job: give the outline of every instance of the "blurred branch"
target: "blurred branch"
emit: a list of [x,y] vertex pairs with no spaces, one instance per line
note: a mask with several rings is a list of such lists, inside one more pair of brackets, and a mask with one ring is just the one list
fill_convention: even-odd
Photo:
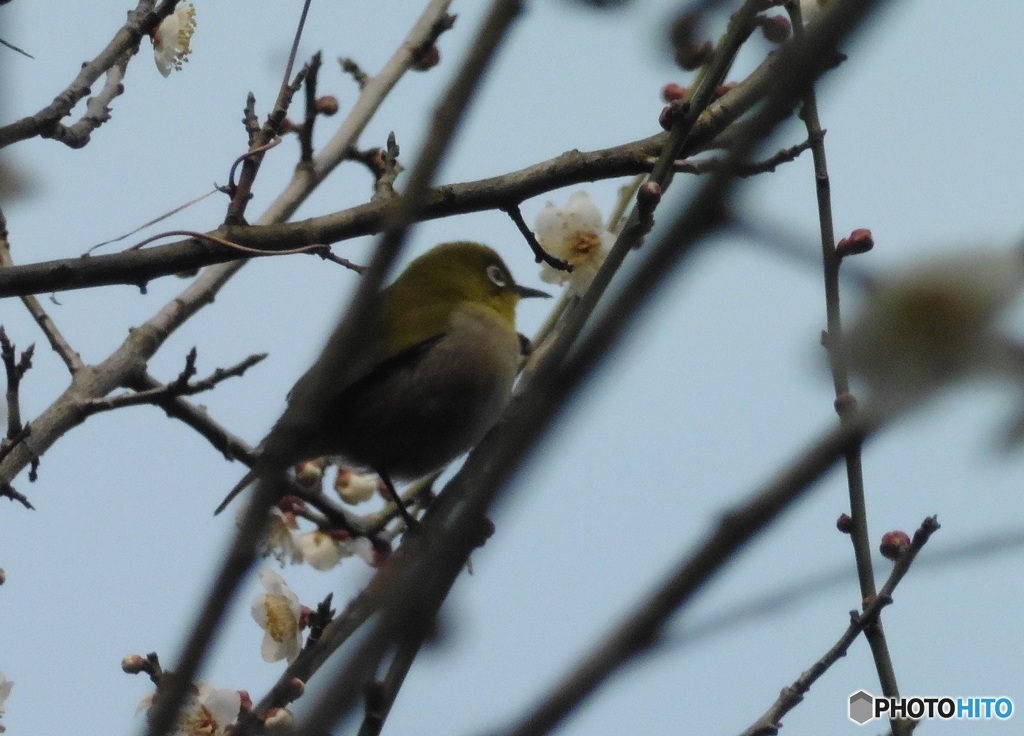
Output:
[[[456,76],[435,106],[424,145],[403,192],[394,205],[385,230],[342,321],[329,338],[318,359],[294,386],[287,408],[264,442],[264,460],[255,467],[259,474],[256,497],[248,511],[232,548],[232,556],[252,555],[246,536],[248,528],[256,525],[273,497],[276,467],[289,453],[307,426],[317,424],[324,388],[345,380],[351,346],[363,338],[368,323],[365,317],[386,275],[404,245],[408,229],[423,205],[423,199],[476,91],[512,25],[522,11],[521,0],[494,0]],[[353,665],[338,672],[334,684],[326,687],[331,696],[318,702],[306,718],[308,732],[325,730],[351,708],[376,671],[379,662],[396,641],[400,648],[420,637],[427,621],[432,621],[436,611],[462,566],[443,566],[430,575],[422,574],[418,561],[430,556],[423,553],[424,533],[403,536],[403,553],[392,558],[397,560],[387,575],[377,576],[369,594],[359,597],[363,603],[355,608],[368,614],[379,608],[378,587],[386,594],[395,588],[408,589],[407,605],[381,611],[379,623],[390,635],[376,638],[371,633],[360,649],[366,656],[352,658]],[[286,694],[287,681],[296,676],[304,682],[340,643],[325,632],[308,662],[297,660],[269,693],[235,729],[237,736],[249,733]],[[231,579],[226,565],[219,580],[228,592],[238,586],[241,576]],[[398,581],[411,567],[418,571],[414,578]],[[298,666],[314,669],[296,674]],[[363,622],[353,617],[356,628]],[[198,627],[192,639],[199,639]]]
[[[626,330],[634,324],[640,309],[659,292],[657,288],[673,263],[683,257],[708,227],[709,215],[721,211],[734,179],[730,166],[710,178],[677,222],[650,252],[617,298],[565,366],[540,356],[501,419],[471,454],[463,467],[430,508],[421,534],[406,537],[395,564],[377,576],[334,630],[329,626],[322,638],[323,650],[298,659],[284,676],[305,680],[351,632],[376,610],[372,625],[330,683],[321,685],[329,697],[317,704],[306,725],[321,729],[353,705],[386,652],[406,639],[409,630],[432,618],[465,563],[469,552],[479,544],[481,523],[488,508],[524,458],[536,447],[546,428]],[[805,487],[831,466],[850,443],[857,442],[875,427],[862,416],[857,428],[840,427],[741,513],[730,515],[699,556],[681,574],[666,603],[678,607],[720,569],[726,561]],[[816,62],[858,21],[869,6],[848,0],[836,4],[838,21],[822,25],[806,43],[794,44],[781,52],[777,78],[764,108],[748,122],[731,155],[739,163],[791,111],[807,81],[823,70]],[[623,646],[600,658],[600,665],[553,695],[537,717],[550,727],[647,641],[626,636],[614,639]],[[254,710],[256,717],[274,704],[285,678]]]
[[[0,463],[0,483],[8,482],[53,444],[57,439],[84,419],[78,406],[78,400],[102,397],[118,387],[128,386],[147,371],[145,364],[172,332],[200,309],[213,301],[215,294],[247,261],[243,260],[209,268],[144,324],[132,330],[120,347],[105,360],[87,370],[76,373],[69,388],[34,420],[31,448],[24,443],[19,444]],[[286,218],[300,205],[322,179],[339,163],[387,94],[411,63],[412,50],[434,33],[434,21],[444,14],[451,0],[432,0],[397,51],[380,72],[368,82],[351,113],[308,169],[298,170],[289,185],[259,221],[263,223],[277,222]],[[85,267],[109,256],[96,256],[71,261]],[[22,267],[0,269],[1,280]],[[201,249],[221,247],[199,244]]]
[[610,633],[544,697],[543,701],[510,728],[501,732],[510,736],[535,736],[549,732],[573,709],[628,660],[657,643],[666,624],[739,550],[767,528],[771,521],[806,493],[820,477],[835,464],[850,445],[861,441],[878,427],[870,423],[862,423],[855,427],[845,425],[831,431],[804,452],[771,482],[740,507],[725,514],[717,527],[695,551],[683,558],[665,582],[636,604]]
[[[560,188],[595,180],[649,173],[668,136],[664,133],[610,148],[587,152],[573,151],[507,174],[474,181],[436,187],[425,194],[415,220],[428,220],[504,207]],[[351,157],[351,147],[338,137],[356,125],[365,125],[363,97],[379,93],[387,80],[380,81],[384,71],[367,84],[350,117],[359,116],[355,122],[345,121],[333,139],[309,167],[299,167],[289,187],[256,226],[220,228],[209,234],[270,255],[316,244],[328,244],[383,231],[392,205],[388,198],[309,219],[280,224],[297,206],[288,198],[298,196],[301,203],[308,192],[302,186],[314,187],[326,174],[325,169]],[[229,264],[206,278],[227,280],[240,266],[238,251],[191,239],[177,243],[124,253],[42,262],[0,271],[0,297],[117,284],[142,285],[152,279],[219,263]],[[682,154],[687,156],[720,145],[718,136],[762,99],[779,58],[773,54],[742,82],[726,94],[714,100],[695,121]]]
[[[120,81],[129,60],[138,52],[141,39],[155,29],[161,21],[172,13],[178,0],[164,0],[154,9],[154,0],[140,0],[136,8],[129,13],[127,20],[104,49],[92,60],[83,64],[78,74],[68,87],[57,95],[51,104],[32,115],[21,119],[0,128],[0,148],[37,136],[56,139],[74,149],[88,144],[90,133],[110,117],[105,104],[122,91]],[[93,85],[105,72],[108,76],[101,93],[88,103],[86,112],[78,122],[70,126],[61,125],[60,120],[69,115],[79,101],[89,94]]]
[[427,631],[417,631],[415,636],[410,636],[400,643],[383,679],[369,684],[366,690],[364,717],[357,736],[378,736],[382,731],[384,724],[407,674],[426,638]]
[[[169,728],[182,697],[204,658],[218,628],[225,609],[243,576],[253,565],[253,552],[266,525],[266,511],[274,500],[284,495],[284,475],[278,472],[270,476],[261,475],[252,501],[242,519],[235,539],[187,638],[175,677],[151,712],[148,733],[158,735]],[[437,22],[444,16],[450,0],[431,0],[407,37],[379,74],[367,81],[352,111],[329,142],[308,166],[299,167],[290,183],[260,219],[261,223],[279,222],[287,219],[328,173],[343,160],[356,143],[357,137],[399,78],[412,66],[415,49],[437,34]],[[159,335],[168,334],[206,304],[245,262],[209,267],[181,295],[152,318],[142,329],[154,330]],[[355,305],[361,297],[365,302],[370,287],[375,291],[384,276],[388,260],[396,255],[398,247],[388,250],[381,246],[361,281]],[[417,174],[427,173],[424,189],[433,175],[433,166],[418,167],[413,172],[406,194],[416,191]],[[158,336],[152,349],[156,349],[164,340]],[[421,160],[429,162],[428,145]],[[132,347],[125,343],[119,354]]]

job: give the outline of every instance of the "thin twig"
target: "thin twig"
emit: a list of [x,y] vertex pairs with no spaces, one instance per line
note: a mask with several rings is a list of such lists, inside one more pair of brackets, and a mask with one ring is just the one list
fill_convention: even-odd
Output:
[[166,393],[165,398],[157,398],[150,402],[164,409],[168,416],[180,420],[206,439],[229,460],[238,459],[250,466],[254,461],[255,453],[252,447],[211,418],[204,408],[190,404],[184,398],[168,393],[165,385],[147,373],[127,383],[127,387],[141,393],[159,391]]
[[[600,179],[629,176],[652,171],[651,154],[662,149],[666,136],[661,134],[642,140],[590,152],[571,151],[549,160],[500,176],[436,188],[426,195],[417,219],[434,219],[492,209],[510,201],[522,201],[558,188]],[[126,256],[122,254],[84,259],[69,259],[26,265],[0,272],[0,297],[106,285],[143,283],[154,278],[232,260],[234,255],[214,252],[188,241]],[[385,200],[290,224],[227,229],[220,232],[232,241],[267,252],[283,248],[329,243],[382,231],[389,215],[391,202]],[[302,197],[339,163],[351,157],[352,142],[364,126],[370,102],[391,87],[390,79],[381,79],[401,62],[396,57],[367,87],[348,118],[310,167],[297,170],[292,183],[260,222],[277,223],[294,211],[293,197]],[[716,136],[761,100],[779,60],[773,54],[742,82],[725,95],[714,100],[693,126],[685,154],[690,155],[713,144]],[[224,281],[240,267],[240,263],[209,274],[208,280]]]
[[[73,375],[84,366],[79,354],[70,345],[59,330],[53,320],[34,296],[30,295],[23,295],[20,299],[46,337],[52,348],[63,361]],[[14,266],[10,250],[10,245],[5,214],[0,210],[0,271],[6,270]]]
[[148,404],[162,405],[168,399],[193,395],[213,389],[218,384],[229,378],[242,376],[248,369],[266,358],[266,353],[252,355],[240,362],[227,368],[218,368],[206,378],[192,383],[191,379],[195,374],[194,362],[196,354],[194,347],[186,359],[186,366],[177,379],[165,385],[144,390],[88,400],[83,405],[83,409],[89,413],[99,413],[127,407]]
[[526,224],[518,204],[512,204],[502,208],[515,224],[533,252],[537,263],[545,263],[558,270],[569,272],[573,270],[570,264],[547,253],[537,240],[534,234]]
[[[396,204],[389,227],[384,233],[342,322],[331,336],[319,359],[295,386],[287,409],[266,440],[267,461],[271,468],[278,458],[287,457],[306,422],[315,420],[321,404],[317,397],[322,394],[322,386],[344,379],[350,346],[358,343],[367,326],[366,314],[386,273],[403,246],[407,230],[422,206],[422,200],[448,148],[471,99],[512,25],[522,9],[520,0],[495,0],[456,76],[437,104],[422,152],[410,174],[406,188]],[[376,638],[363,658],[357,658],[354,665],[339,672],[334,685],[327,686],[333,696],[317,703],[306,719],[310,730],[326,729],[350,708],[390,644]],[[425,589],[425,610],[435,610],[440,601],[433,598],[448,588]],[[273,692],[252,711],[254,719],[265,716],[267,700],[274,697]],[[253,720],[239,723],[239,736],[246,733]],[[389,630],[395,623],[393,612],[382,625]],[[257,495],[265,484],[262,479],[257,486]],[[403,629],[408,634],[412,621]]]
[[0,44],[30,59],[36,58],[31,54],[17,46],[3,39],[0,39]]
[[127,20],[104,49],[90,61],[83,64],[75,79],[44,108],[35,113],[0,128],[0,148],[37,136],[55,139],[71,147],[80,147],[88,142],[88,134],[106,119],[93,119],[96,110],[89,109],[80,121],[73,126],[65,126],[59,122],[70,114],[79,101],[87,96],[101,75],[109,73],[118,65],[118,73],[110,77],[100,97],[103,108],[111,95],[119,92],[118,85],[110,83],[114,78],[123,74],[129,58],[138,52],[141,39],[156,28],[163,20],[173,12],[178,0],[163,0],[154,10],[151,0],[140,0],[135,9],[129,12]]
[[[231,197],[224,220],[225,225],[236,225],[245,223],[244,213],[252,196],[252,188],[267,150],[280,142],[279,133],[292,99],[301,87],[308,70],[308,65],[301,70],[290,84],[282,83],[275,104],[257,135],[253,139],[247,120],[245,124],[251,140],[250,149],[242,158],[242,167],[238,183],[233,183],[234,167],[232,167],[231,179],[227,192]],[[289,72],[302,27],[301,22],[296,34],[288,67]],[[306,11],[311,0],[305,0],[302,17],[304,21]]]
[[14,487],[7,483],[0,483],[0,497],[6,497],[13,501],[19,503],[29,510],[34,510],[34,506],[29,501],[26,496],[17,491]]
[[223,188],[218,189],[224,191],[230,194],[236,191],[238,186],[235,181],[238,167],[251,158],[262,154],[279,145],[283,139],[279,136],[275,136],[270,140],[262,144],[254,144],[250,143],[250,149],[245,153],[237,157],[229,169],[228,184]]
[[21,420],[19,392],[21,379],[32,366],[32,358],[34,351],[34,344],[22,351],[20,359],[18,358],[16,348],[7,335],[2,325],[0,325],[0,358],[4,366],[6,377],[6,390],[7,422],[6,439],[13,444],[18,437],[22,435],[24,429]]
[[[826,343],[835,391],[835,406],[842,422],[852,421],[855,405],[851,400],[848,372],[839,348],[842,338],[839,277],[841,259],[837,252],[832,212],[830,182],[824,143],[824,131],[821,126],[813,83],[807,88],[800,114],[805,124],[813,158],[820,231],[826,304],[827,336]],[[850,536],[854,550],[862,599],[869,600],[876,594],[867,517],[861,447],[853,446],[847,452],[846,465],[851,522]],[[889,697],[898,697],[899,691],[894,665],[882,627],[878,624],[864,633],[870,647],[883,693]],[[788,8],[796,38],[802,38],[806,32],[798,3],[789,3]],[[892,719],[891,724],[895,736],[905,736],[907,732],[904,724]]]
[[348,57],[339,57],[338,61],[342,71],[351,76],[357,84],[360,90],[365,87],[370,78],[368,74],[364,71],[356,61]]
[[913,537],[910,548],[898,558],[886,583],[860,614],[851,610],[849,626],[836,643],[792,684],[783,689],[778,698],[758,720],[743,732],[741,736],[774,736],[779,732],[782,717],[802,701],[804,695],[819,678],[834,664],[845,655],[859,634],[876,627],[883,608],[892,603],[892,595],[899,583],[906,574],[920,550],[940,527],[935,516],[925,518]]
[[128,238],[144,229],[160,222],[202,201],[212,195],[217,193],[220,190],[216,187],[206,193],[180,205],[161,215],[145,223],[122,235],[96,244],[88,248],[83,254],[83,256],[88,256],[95,250],[109,244],[115,243]]
[[[767,159],[742,165],[736,168],[734,172],[737,176],[745,178],[761,174],[774,172],[780,165],[794,161],[803,152],[811,148],[811,141],[807,140],[799,144],[780,150]],[[717,157],[697,160],[689,159],[676,161],[673,165],[673,169],[676,173],[705,174],[720,170],[724,164],[724,160]],[[651,157],[652,166],[656,159]]]
[[428,633],[426,630],[421,630],[414,636],[407,637],[399,646],[383,679],[367,686],[365,713],[357,736],[378,736],[381,732],[399,691]]
[[304,82],[305,118],[298,130],[298,134],[300,145],[300,164],[304,164],[312,161],[314,149],[313,144],[313,134],[315,122],[318,115],[316,100],[317,95],[318,73],[322,63],[322,53],[316,52],[306,66],[307,72]]
[[[151,720],[148,731],[151,736],[166,730],[172,723],[178,702],[204,659],[225,609],[243,577],[252,567],[254,550],[266,525],[266,507],[285,492],[282,475],[276,484],[259,483],[253,502],[241,520],[234,540],[187,637],[180,660],[175,668],[177,675],[173,697],[168,697],[159,721]],[[260,218],[261,223],[279,222],[289,218],[321,180],[343,160],[345,154],[399,78],[409,69],[412,62],[411,50],[435,33],[434,23],[445,11],[452,0],[432,0],[414,25],[406,39],[381,71],[367,83],[349,115],[309,168],[300,166],[291,182]],[[186,288],[183,294],[167,305],[146,324],[147,331],[168,334],[198,309],[212,300],[213,296],[242,266],[244,261],[208,269]]]

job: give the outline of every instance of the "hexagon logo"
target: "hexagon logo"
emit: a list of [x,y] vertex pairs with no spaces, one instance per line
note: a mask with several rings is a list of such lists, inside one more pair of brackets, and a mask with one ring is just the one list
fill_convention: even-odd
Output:
[[873,719],[873,703],[874,697],[865,691],[861,690],[850,696],[848,706],[848,715],[851,720],[859,725],[863,725]]

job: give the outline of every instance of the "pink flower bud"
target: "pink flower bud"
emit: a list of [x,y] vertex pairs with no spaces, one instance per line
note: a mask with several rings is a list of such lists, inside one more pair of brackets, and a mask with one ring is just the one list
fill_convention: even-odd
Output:
[[662,99],[667,103],[676,100],[686,100],[690,92],[687,88],[675,83],[667,83],[662,89]]
[[909,535],[905,532],[897,530],[888,532],[883,535],[880,550],[883,556],[891,560],[896,560],[909,550],[911,545],[911,541]]
[[840,240],[836,247],[837,255],[841,258],[852,255],[861,254],[872,250],[874,244],[872,234],[870,230],[865,228],[861,228],[855,230],[848,236]]

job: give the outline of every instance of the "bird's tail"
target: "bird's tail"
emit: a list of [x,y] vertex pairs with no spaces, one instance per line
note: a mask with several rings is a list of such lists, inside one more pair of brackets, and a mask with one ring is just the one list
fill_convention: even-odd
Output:
[[231,502],[239,494],[251,483],[256,479],[256,470],[250,469],[232,489],[228,493],[214,511],[214,515],[221,513]]

